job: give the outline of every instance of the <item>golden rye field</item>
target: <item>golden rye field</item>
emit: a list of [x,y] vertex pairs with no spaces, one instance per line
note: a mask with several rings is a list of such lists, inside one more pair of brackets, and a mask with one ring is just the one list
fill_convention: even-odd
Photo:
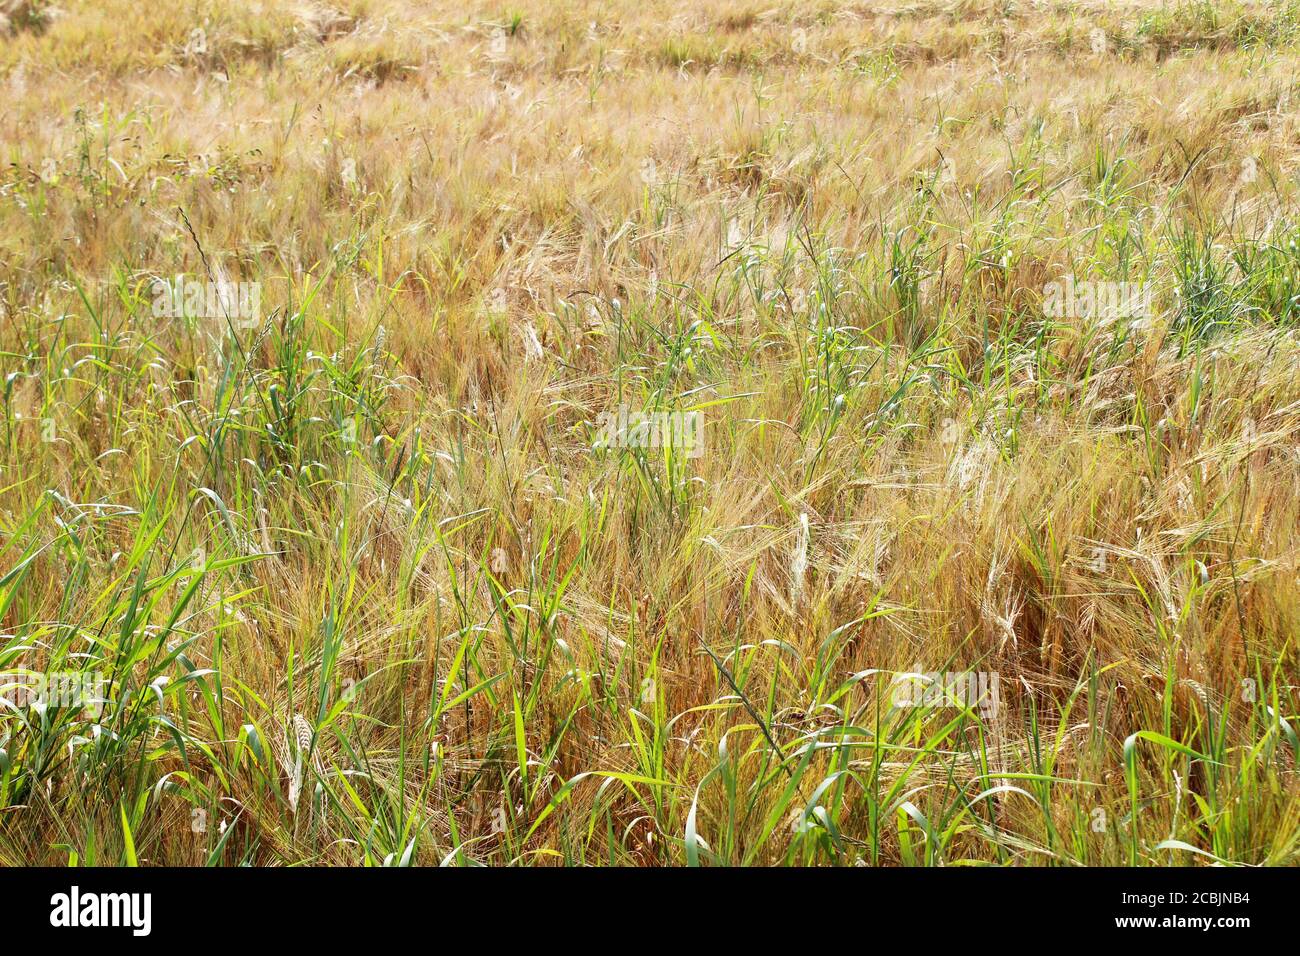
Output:
[[[1078,2],[480,2],[179,0],[2,0],[0,207],[0,864],[1186,865],[1300,862],[1300,336],[1300,3]],[[703,425],[703,446],[607,438],[603,423],[638,412]],[[990,696],[952,694],[943,675],[965,674]]]

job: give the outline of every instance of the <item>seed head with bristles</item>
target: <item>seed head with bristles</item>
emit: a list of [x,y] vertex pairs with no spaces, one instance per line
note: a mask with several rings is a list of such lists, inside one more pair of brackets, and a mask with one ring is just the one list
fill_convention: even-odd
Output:
[[791,588],[792,602],[797,603],[802,594],[808,561],[807,556],[810,535],[808,513],[800,514],[798,536],[791,557],[790,571],[791,575]]
[[296,741],[298,746],[301,751],[307,751],[310,747],[314,732],[306,719],[300,714],[295,714],[293,721],[293,728]]

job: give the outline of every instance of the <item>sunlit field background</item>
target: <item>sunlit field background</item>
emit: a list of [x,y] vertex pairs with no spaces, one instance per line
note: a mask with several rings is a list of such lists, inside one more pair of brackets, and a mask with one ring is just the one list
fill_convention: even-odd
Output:
[[[535,2],[0,0],[0,821],[0,865],[1293,865],[1300,861],[1300,195],[1300,3],[751,0]],[[703,448],[602,442],[599,420],[621,409],[700,416]],[[1141,284],[1152,307],[1138,315],[1045,307],[1050,285],[1068,282]],[[159,306],[158,285],[256,283],[257,315]],[[996,707],[924,693],[934,673],[997,678]],[[23,693],[54,674],[103,690],[68,702]]]

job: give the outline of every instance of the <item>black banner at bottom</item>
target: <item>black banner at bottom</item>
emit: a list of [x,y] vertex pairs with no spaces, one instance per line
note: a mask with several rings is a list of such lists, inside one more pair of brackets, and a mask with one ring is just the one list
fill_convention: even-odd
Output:
[[287,942],[376,943],[376,933],[437,925],[440,945],[462,935],[467,943],[482,940],[482,934],[533,926],[547,936],[591,939],[681,943],[688,924],[693,942],[710,925],[731,945],[751,934],[769,939],[775,924],[801,926],[808,920],[881,920],[893,927],[940,933],[959,929],[966,942],[1006,942],[1038,931],[1066,932],[1073,938],[1194,933],[1229,943],[1239,933],[1263,929],[1278,933],[1294,926],[1295,875],[1292,871],[1209,867],[1159,870],[957,868],[942,870],[870,869],[708,870],[496,870],[224,869],[12,869],[0,871],[0,897],[5,900],[4,940],[10,947],[35,938],[76,937],[78,942],[133,938],[172,942],[210,935],[228,945],[247,933],[249,943]]

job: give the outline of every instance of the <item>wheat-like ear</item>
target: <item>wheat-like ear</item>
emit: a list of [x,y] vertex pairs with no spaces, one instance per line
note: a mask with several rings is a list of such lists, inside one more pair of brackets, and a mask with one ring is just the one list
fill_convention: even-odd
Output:
[[790,570],[791,578],[791,596],[792,604],[797,604],[803,591],[805,577],[807,566],[807,554],[809,542],[809,520],[807,512],[800,514],[800,523],[798,537],[791,558]]
[[291,812],[295,814],[301,791],[303,764],[303,757],[310,747],[313,734],[312,728],[305,718],[299,714],[295,714],[291,723],[293,732],[293,738],[297,746],[290,782],[288,796]]
[[294,714],[293,723],[294,735],[300,750],[306,752],[310,747],[312,739],[314,733],[308,721],[300,714]]
[[537,331],[532,323],[526,322],[523,327],[523,337],[525,349],[525,362],[532,362],[542,358],[544,351]]

